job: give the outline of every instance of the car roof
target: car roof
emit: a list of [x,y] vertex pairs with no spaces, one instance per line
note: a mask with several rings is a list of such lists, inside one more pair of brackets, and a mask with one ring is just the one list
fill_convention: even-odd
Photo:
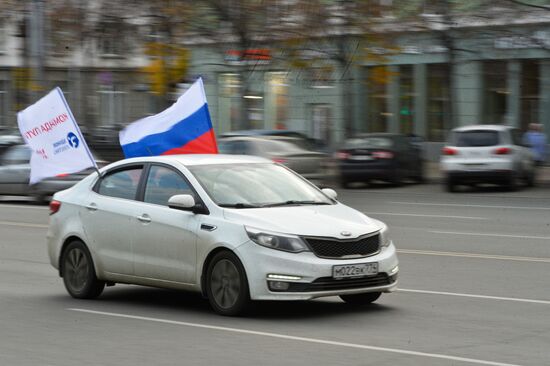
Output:
[[400,136],[404,136],[405,135],[394,133],[379,132],[377,133],[360,133],[355,135],[349,138],[358,138],[377,137],[383,137],[392,138]]
[[145,157],[140,157],[125,159],[116,162],[116,165],[120,165],[128,163],[150,162],[165,163],[179,163],[185,166],[210,165],[226,164],[253,163],[270,163],[270,160],[254,156],[219,154],[182,154],[178,155],[169,155]]
[[258,129],[254,129],[250,130],[245,130],[233,131],[224,133],[219,137],[225,137],[248,136],[270,136],[277,135],[281,136],[286,135],[295,135],[306,136],[302,133],[297,131],[291,130],[280,130]]
[[266,135],[257,135],[253,136],[245,135],[247,136],[241,135],[239,136],[223,136],[218,139],[221,141],[235,141],[239,140],[254,141],[274,141],[293,142],[297,142],[302,141],[301,139],[293,136]]
[[492,124],[483,125],[479,124],[481,125],[474,125],[464,126],[453,129],[453,131],[459,132],[477,130],[484,130],[503,131],[508,130],[513,128],[515,127],[504,125],[490,125]]

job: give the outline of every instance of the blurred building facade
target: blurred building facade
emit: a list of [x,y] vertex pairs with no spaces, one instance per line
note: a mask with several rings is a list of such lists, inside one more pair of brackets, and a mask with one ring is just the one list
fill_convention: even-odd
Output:
[[[525,130],[530,123],[541,123],[550,132],[550,11],[541,13],[509,14],[493,17],[491,21],[463,18],[454,24],[453,62],[449,64],[449,47],[436,30],[418,28],[412,32],[410,24],[394,25],[390,19],[385,26],[393,33],[397,52],[382,49],[372,50],[381,54],[387,53],[385,64],[359,62],[348,70],[351,83],[342,83],[341,76],[344,72],[335,64],[331,70],[289,70],[281,68],[276,61],[285,55],[276,48],[264,50],[267,55],[271,51],[270,61],[260,62],[248,76],[252,81],[251,98],[255,99],[254,108],[249,111],[254,128],[286,128],[300,130],[314,137],[336,143],[344,137],[343,114],[343,87],[352,87],[349,95],[353,100],[353,131],[358,132],[397,132],[421,136],[430,141],[444,141],[449,130],[456,126],[475,124],[504,124],[517,126]],[[239,75],[231,71],[234,66],[230,58],[209,47],[196,47],[193,51],[193,74],[206,76],[211,109],[219,133],[236,128],[239,104]]]
[[[405,22],[388,15],[379,25],[380,31],[392,38],[393,50],[377,47],[368,51],[383,56],[383,63],[360,59],[345,68],[329,61],[330,67],[289,68],[284,42],[266,42],[260,47],[243,50],[230,43],[222,45],[190,38],[181,43],[189,52],[189,65],[177,88],[180,93],[197,77],[203,77],[215,131],[219,134],[243,127],[241,109],[246,98],[248,128],[287,129],[297,130],[335,145],[351,132],[344,125],[346,106],[352,109],[352,132],[392,132],[413,133],[431,141],[443,141],[448,130],[454,126],[482,123],[503,123],[525,128],[531,122],[542,123],[550,132],[550,12],[532,10],[521,13],[500,10],[489,16],[463,17],[442,21],[441,14],[421,14],[427,21],[420,26],[417,21]],[[42,85],[33,85],[32,57],[28,42],[28,15],[0,19],[0,127],[15,126],[15,113],[56,85],[62,88],[79,123],[89,129],[106,129],[106,139],[113,138],[112,127],[121,127],[137,119],[157,112],[166,106],[154,93],[145,71],[151,60],[145,49],[146,37],[135,37],[132,33],[118,29],[116,22],[105,21],[97,37],[84,42],[64,37],[63,31],[47,29],[41,61]],[[244,82],[247,86],[246,96],[239,91]]]

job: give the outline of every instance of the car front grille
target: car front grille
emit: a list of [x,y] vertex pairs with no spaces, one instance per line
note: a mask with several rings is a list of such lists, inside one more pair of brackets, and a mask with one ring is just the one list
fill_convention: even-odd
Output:
[[335,279],[331,277],[325,277],[319,278],[310,283],[290,283],[289,288],[284,292],[306,292],[329,291],[376,287],[389,285],[395,282],[397,278],[396,276],[391,277],[384,273],[378,273],[377,275],[358,278],[353,278]]
[[380,249],[380,236],[377,232],[375,235],[370,234],[354,239],[317,238],[309,237],[304,238],[304,239],[314,254],[319,257],[324,258],[340,259],[364,257],[376,254]]

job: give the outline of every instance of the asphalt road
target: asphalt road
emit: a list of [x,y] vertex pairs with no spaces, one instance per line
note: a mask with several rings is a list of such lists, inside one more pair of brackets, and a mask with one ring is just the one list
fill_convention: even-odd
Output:
[[0,205],[0,365],[278,365],[550,365],[550,189],[539,188],[515,192],[487,190],[454,194],[444,193],[438,185],[412,186],[400,188],[361,188],[339,191],[341,201],[388,223],[399,252],[401,274],[399,292],[383,295],[377,303],[364,309],[352,308],[335,297],[296,303],[262,303],[246,318],[228,318],[215,315],[204,300],[195,294],[121,285],[108,288],[98,300],[76,300],[69,297],[46,256],[45,237],[48,216],[46,207],[4,198]]

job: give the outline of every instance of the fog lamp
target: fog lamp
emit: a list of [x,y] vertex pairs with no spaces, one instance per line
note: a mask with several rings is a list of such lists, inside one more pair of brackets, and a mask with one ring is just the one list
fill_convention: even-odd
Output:
[[285,291],[289,289],[290,285],[288,282],[278,281],[268,281],[268,286],[270,290],[275,291]]
[[389,276],[392,283],[398,280],[398,275],[399,267],[397,266],[390,271]]

